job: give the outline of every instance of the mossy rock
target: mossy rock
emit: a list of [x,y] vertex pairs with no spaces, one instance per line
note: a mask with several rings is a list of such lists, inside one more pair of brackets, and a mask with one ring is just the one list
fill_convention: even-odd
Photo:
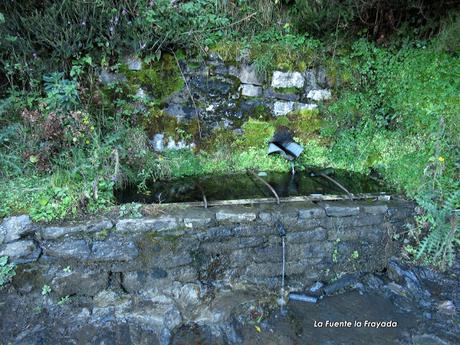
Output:
[[169,96],[173,93],[180,90],[184,87],[184,82],[177,62],[174,56],[170,54],[163,54],[160,61],[152,62],[148,65],[144,65],[141,71],[134,71],[128,70],[126,65],[121,65],[120,71],[126,75],[128,79],[128,85],[136,90],[141,87],[147,90],[155,99],[157,103],[161,103]]
[[149,138],[158,133],[164,133],[166,137],[171,137],[177,140],[184,140],[188,142],[198,140],[200,136],[200,125],[199,120],[194,118],[188,121],[180,121],[175,117],[169,115],[157,106],[153,106],[142,120],[142,125],[149,137]]

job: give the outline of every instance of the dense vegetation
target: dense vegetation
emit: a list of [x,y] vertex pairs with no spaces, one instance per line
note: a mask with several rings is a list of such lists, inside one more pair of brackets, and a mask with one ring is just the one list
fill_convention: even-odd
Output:
[[[452,262],[456,245],[460,244],[456,213],[460,205],[460,57],[460,19],[454,2],[358,0],[332,1],[210,1],[131,0],[61,1],[3,1],[0,8],[0,217],[26,212],[39,222],[101,211],[113,205],[113,189],[127,182],[136,183],[143,189],[147,180],[213,172],[224,173],[239,169],[288,170],[287,164],[280,159],[265,159],[266,143],[278,124],[291,124],[296,136],[307,149],[298,165],[330,166],[367,173],[376,173],[420,204],[417,226],[408,230],[405,249],[409,256],[445,266]],[[320,61],[335,78],[335,98],[315,112],[302,112],[271,120],[256,115],[244,124],[242,137],[222,130],[202,139],[197,151],[184,150],[155,154],[148,145],[147,127],[162,120],[157,101],[135,106],[139,101],[129,86],[119,83],[105,88],[99,81],[100,68],[123,69],[121,59],[127,53],[135,53],[153,67],[148,75],[135,77],[138,84],[147,79],[160,101],[166,90],[173,90],[184,85],[179,73],[166,84],[160,73],[168,68],[174,73],[176,59],[196,59],[210,51],[217,51],[225,58],[248,48],[259,70],[267,74],[274,69],[301,69]],[[173,128],[185,139],[193,134],[179,128]]]

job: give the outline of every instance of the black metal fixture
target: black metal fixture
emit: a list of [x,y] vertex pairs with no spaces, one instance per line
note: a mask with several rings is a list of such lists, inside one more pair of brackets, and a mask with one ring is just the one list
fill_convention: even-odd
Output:
[[294,160],[300,156],[303,151],[303,147],[294,141],[291,131],[287,127],[283,126],[279,126],[276,131],[272,139],[270,140],[268,150],[268,155],[277,153],[287,160],[291,162],[291,171],[293,175],[295,173],[294,164]]

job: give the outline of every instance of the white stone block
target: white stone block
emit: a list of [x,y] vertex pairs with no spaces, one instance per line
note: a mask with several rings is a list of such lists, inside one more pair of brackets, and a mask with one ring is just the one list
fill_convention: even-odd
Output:
[[271,87],[276,88],[290,88],[288,87],[303,88],[305,80],[303,75],[298,72],[288,72],[274,71],[273,74]]
[[276,116],[282,116],[287,114],[293,111],[294,110],[295,102],[289,101],[277,101],[274,103],[273,110],[273,114]]
[[243,84],[239,87],[241,88],[241,93],[243,96],[252,97],[258,97],[262,95],[262,88],[259,86],[257,86],[249,84]]

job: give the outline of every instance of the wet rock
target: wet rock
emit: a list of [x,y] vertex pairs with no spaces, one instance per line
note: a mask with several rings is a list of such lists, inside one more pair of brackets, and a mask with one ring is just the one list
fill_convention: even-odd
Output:
[[242,84],[251,84],[261,86],[263,83],[263,77],[258,74],[256,68],[252,65],[242,65],[239,74],[239,78]]
[[171,331],[167,328],[163,328],[160,333],[159,338],[159,344],[162,345],[170,345],[172,336]]
[[54,240],[64,236],[79,233],[91,233],[98,232],[104,230],[113,228],[113,223],[109,220],[102,220],[98,222],[91,221],[84,224],[80,224],[72,226],[61,226],[46,227],[41,229],[40,232],[42,239],[49,240]]
[[316,281],[309,289],[309,291],[312,293],[318,294],[322,292],[322,287],[323,289],[324,285],[322,282]]
[[349,288],[357,284],[358,283],[357,276],[355,275],[346,275],[330,284],[325,286],[323,290],[326,295],[331,295],[341,290]]
[[303,88],[305,80],[301,73],[297,72],[288,72],[274,71],[273,73],[271,86],[274,88],[288,88],[292,87],[299,88]]
[[88,259],[90,254],[90,250],[88,245],[85,240],[70,240],[63,242],[48,242],[43,245],[44,253],[49,256],[53,257],[71,259]]
[[182,317],[180,311],[175,307],[171,307],[165,312],[164,317],[164,325],[167,329],[171,330],[178,326],[182,323]]
[[312,90],[308,92],[307,97],[307,98],[311,99],[315,101],[319,101],[326,100],[330,99],[332,96],[330,90]]
[[447,315],[455,315],[456,313],[456,308],[454,304],[451,300],[447,300],[442,302],[437,305],[437,309],[439,313]]
[[129,261],[135,259],[139,253],[137,248],[134,243],[130,242],[122,242],[117,239],[109,239],[111,240],[93,242],[92,249],[91,259],[95,261]]
[[373,274],[367,274],[363,279],[364,282],[369,289],[373,290],[377,290],[381,289],[384,284],[383,280],[379,278]]
[[284,93],[275,91],[273,88],[269,88],[264,91],[264,92],[263,96],[266,98],[277,99],[289,101],[298,101],[300,97],[298,94],[292,93]]
[[159,152],[163,152],[164,150],[164,134],[162,133],[158,133],[154,135],[152,139],[149,140],[149,142],[154,151]]
[[216,214],[216,220],[219,222],[227,222],[238,223],[251,222],[255,220],[257,216],[255,212],[250,212],[238,210],[234,209],[236,210],[219,210]]
[[241,93],[243,96],[252,97],[258,97],[262,95],[262,88],[258,86],[256,86],[249,84],[243,84],[240,86],[241,92]]
[[430,334],[424,334],[422,335],[416,335],[412,337],[412,344],[415,345],[451,345],[449,342],[445,341],[438,337],[434,335]]
[[0,246],[0,256],[8,256],[10,262],[17,264],[23,263],[32,262],[37,260],[41,252],[40,248],[37,248],[35,244],[32,240],[24,240],[22,241],[18,241]]
[[326,204],[324,208],[327,215],[331,217],[344,217],[349,216],[358,215],[360,210],[358,206],[338,206]]
[[403,283],[404,282],[409,292],[415,297],[419,299],[429,297],[430,295],[428,291],[423,288],[418,278],[413,272],[406,269],[401,266],[395,259],[389,261],[387,269],[387,274],[389,278],[399,283]]
[[178,227],[178,222],[175,217],[165,216],[160,217],[151,219],[147,218],[137,219],[123,219],[118,221],[116,225],[116,231],[122,233],[146,232],[149,231],[161,231],[173,229]]
[[407,296],[407,292],[405,288],[402,286],[394,282],[391,282],[386,285],[385,284],[385,288],[392,292],[394,294],[405,297]]
[[276,101],[273,106],[273,114],[276,116],[282,116],[286,115],[294,110],[295,103],[291,101]]
[[9,243],[15,241],[19,239],[23,236],[33,231],[33,226],[29,216],[25,215],[17,216],[8,217],[4,219],[0,226],[0,244],[5,243]]

